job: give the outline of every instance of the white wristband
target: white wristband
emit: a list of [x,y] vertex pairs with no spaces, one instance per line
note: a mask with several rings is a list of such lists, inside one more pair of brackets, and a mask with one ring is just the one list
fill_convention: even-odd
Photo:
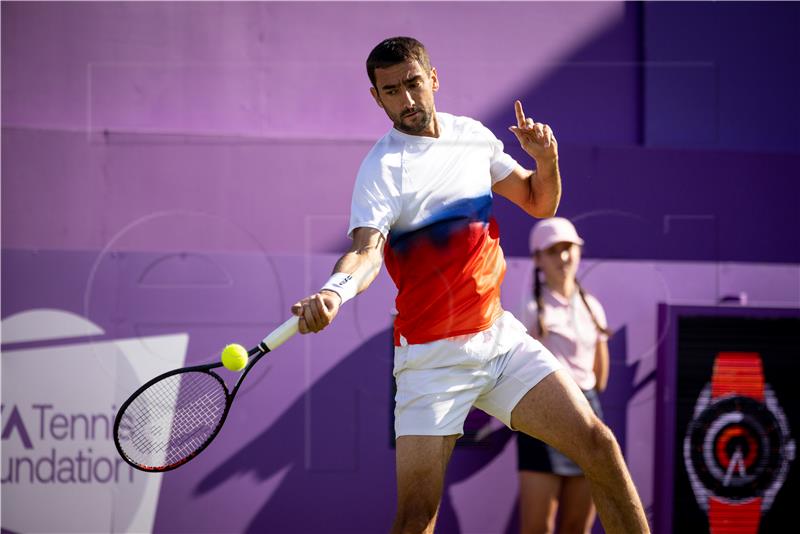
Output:
[[346,273],[340,273],[338,272],[333,274],[320,290],[332,291],[338,294],[342,300],[342,304],[356,296],[358,289],[358,284],[353,275]]

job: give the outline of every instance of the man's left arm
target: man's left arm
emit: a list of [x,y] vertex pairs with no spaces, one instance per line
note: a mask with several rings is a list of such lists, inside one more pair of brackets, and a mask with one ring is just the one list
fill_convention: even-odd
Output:
[[536,170],[528,170],[519,165],[504,179],[494,184],[492,188],[493,192],[505,197],[534,217],[545,218],[555,215],[561,196],[561,183],[558,162],[558,146],[554,134],[549,126],[525,117],[521,103],[516,100],[515,107],[517,126],[509,129],[515,134],[523,149],[536,161]]

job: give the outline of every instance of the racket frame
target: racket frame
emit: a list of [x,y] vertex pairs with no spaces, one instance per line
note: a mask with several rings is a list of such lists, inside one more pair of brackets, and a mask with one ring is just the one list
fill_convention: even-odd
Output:
[[[113,438],[115,446],[122,459],[131,466],[141,471],[148,472],[167,472],[183,465],[199,455],[216,437],[224,424],[236,394],[243,381],[249,372],[262,357],[294,335],[297,331],[298,317],[292,317],[262,340],[257,346],[248,350],[248,363],[231,391],[229,390],[222,377],[213,370],[224,366],[221,362],[186,367],[172,370],[164,373],[148,381],[134,392],[121,406],[116,415],[113,428]],[[193,452],[176,462],[163,466],[149,466],[140,464],[129,457],[124,451],[119,439],[119,430],[126,410],[140,395],[152,386],[160,381],[179,374],[196,372],[205,373],[212,376],[222,385],[226,398],[224,410],[217,425],[207,439]]]

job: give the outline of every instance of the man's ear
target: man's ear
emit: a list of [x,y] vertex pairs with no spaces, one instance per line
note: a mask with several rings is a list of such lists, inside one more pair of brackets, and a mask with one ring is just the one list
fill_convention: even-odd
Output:
[[379,107],[383,108],[383,105],[377,92],[377,91],[374,86],[370,88],[370,93],[376,102]]
[[437,71],[436,71],[435,67],[432,67],[431,69],[432,89],[434,92],[439,90],[439,83]]

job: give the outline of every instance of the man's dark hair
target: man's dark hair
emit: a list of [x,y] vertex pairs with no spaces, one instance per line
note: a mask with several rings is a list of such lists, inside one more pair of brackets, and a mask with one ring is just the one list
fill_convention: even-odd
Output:
[[370,53],[366,62],[367,72],[372,85],[376,87],[375,72],[375,68],[386,68],[410,60],[416,60],[425,71],[426,73],[430,73],[431,69],[429,57],[423,44],[415,39],[410,37],[399,36],[386,39],[377,45]]

